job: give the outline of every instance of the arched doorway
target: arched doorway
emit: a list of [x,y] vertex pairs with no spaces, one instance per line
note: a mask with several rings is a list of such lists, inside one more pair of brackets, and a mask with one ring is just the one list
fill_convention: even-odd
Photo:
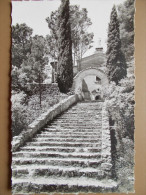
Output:
[[102,90],[103,86],[109,85],[108,84],[108,79],[106,75],[102,70],[94,68],[89,68],[84,70],[83,70],[78,73],[74,78],[73,87],[73,91],[74,89],[75,93],[79,93],[83,94],[83,91],[82,86],[84,81],[86,81],[87,86],[89,82],[88,82],[86,78],[90,76],[91,78],[91,76],[95,78],[96,87],[88,91],[90,91],[91,100],[94,100],[99,99],[99,95],[101,99],[102,97]]
[[96,95],[98,96],[95,96],[95,100],[101,100],[101,96],[100,95]]

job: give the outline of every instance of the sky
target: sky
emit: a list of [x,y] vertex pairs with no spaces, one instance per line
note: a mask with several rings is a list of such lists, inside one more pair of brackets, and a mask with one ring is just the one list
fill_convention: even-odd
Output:
[[[47,24],[46,19],[50,14],[51,12],[57,10],[60,5],[61,0],[43,0],[41,1],[13,1],[12,4],[12,25],[14,25],[17,23],[22,24],[20,23],[25,23],[30,27],[33,29],[33,35],[41,35],[45,36],[49,33],[49,29]],[[84,57],[90,55],[94,53],[96,47],[98,47],[99,39],[101,40],[101,45],[103,48],[105,52],[106,50],[106,44],[107,36],[108,24],[110,20],[110,15],[113,5],[118,5],[124,2],[124,0],[70,0],[70,4],[73,5],[80,5],[80,8],[87,8],[88,13],[88,17],[90,18],[92,22],[92,26],[90,27],[89,32],[93,32],[94,33],[93,46],[90,50],[85,53]]]

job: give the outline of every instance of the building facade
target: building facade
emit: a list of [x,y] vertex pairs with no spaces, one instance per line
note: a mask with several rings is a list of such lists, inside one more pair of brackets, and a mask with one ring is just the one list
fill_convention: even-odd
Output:
[[[77,61],[77,65],[73,67],[74,77],[73,85],[73,89],[75,92],[76,93],[81,93],[84,99],[91,100],[98,100],[103,98],[103,87],[106,85],[108,85],[108,80],[106,74],[106,55],[103,51],[103,47],[99,47],[95,50],[94,54],[83,58],[81,60]],[[52,66],[52,82],[56,82],[57,63],[55,62],[51,64]]]

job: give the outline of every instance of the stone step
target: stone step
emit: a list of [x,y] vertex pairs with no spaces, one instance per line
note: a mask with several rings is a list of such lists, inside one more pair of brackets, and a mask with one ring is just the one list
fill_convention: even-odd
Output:
[[73,113],[71,112],[80,113],[91,113],[94,109],[94,113],[95,112],[99,113],[98,112],[100,113],[101,112],[101,108],[98,108],[94,106],[89,106],[91,107],[87,106],[86,108],[78,107],[70,109],[64,113]]
[[93,127],[94,126],[90,127],[86,126],[82,127],[72,126],[61,126],[57,125],[59,126],[52,125],[52,127],[50,124],[50,126],[43,128],[41,132],[43,133],[44,132],[50,132],[48,131],[52,132],[56,131],[61,132],[65,132],[65,133],[69,132],[70,134],[70,132],[81,133],[83,132],[88,133],[90,132],[95,133],[93,132],[97,133],[102,132],[101,129],[102,131],[102,126],[97,126],[97,125]]
[[91,119],[83,118],[85,119],[79,120],[77,117],[77,119],[73,117],[74,118],[63,118],[65,119],[56,118],[55,121],[54,119],[52,123],[58,122],[62,122],[69,123],[69,122],[76,123],[80,123],[78,124],[82,123],[86,123],[89,124],[93,122]]
[[89,106],[89,104],[85,105],[81,105],[77,104],[77,105],[68,110],[69,111],[76,110],[80,110],[80,111],[89,109],[87,110],[89,111],[93,109],[96,110],[101,110],[101,106],[98,106],[94,104],[90,104]]
[[89,113],[93,114],[94,113],[92,112],[101,114],[101,110],[103,110],[95,107],[89,106],[91,107],[87,106],[86,108],[78,107],[77,107],[73,109],[73,108],[68,110],[63,113],[63,114],[70,113],[75,113],[80,114],[80,113],[84,114]]
[[43,141],[41,142],[46,141],[50,142],[54,141],[52,142],[56,141],[63,142],[68,142],[66,143],[71,142],[77,142],[75,143],[80,142],[95,142],[93,143],[98,142],[98,144],[101,140],[99,137],[98,139],[92,138],[85,138],[87,139],[83,138],[85,139],[81,138],[83,139],[77,138],[79,139],[73,138],[65,138],[67,139],[60,137],[55,138],[57,137],[50,137],[52,138],[48,137],[44,136],[45,137],[39,137],[31,139],[34,141],[40,141],[38,142]]
[[88,114],[93,115],[97,114],[101,115],[101,109],[99,110],[98,108],[98,110],[94,108],[90,109],[90,108],[83,109],[81,108],[77,108],[79,109],[69,110],[64,112],[63,114],[67,115],[68,114],[74,114],[83,115],[83,116]]
[[[87,132],[89,131],[85,132],[84,131],[78,132],[67,131],[69,132],[59,131],[54,133],[56,134],[54,136],[60,136],[58,137],[66,136],[71,137],[78,136],[82,137],[83,136],[88,136],[86,137],[90,136],[88,137],[92,136],[92,137],[101,135],[101,132],[99,131],[94,132],[94,134],[91,132]],[[48,132],[46,129],[42,134],[46,135],[45,134],[52,136],[53,136],[53,134],[51,131],[50,133],[48,129]],[[62,133],[64,132],[64,134]]]
[[72,113],[65,113],[61,116],[58,118],[62,119],[60,118],[73,117],[77,117],[78,115],[79,119],[82,119],[90,117],[95,117],[97,115],[101,116],[98,114],[100,113],[94,113],[96,112],[92,113],[94,112],[89,113],[83,112],[85,113],[81,113],[79,112],[75,113],[71,112]]
[[56,118],[60,118],[68,116],[72,117],[77,116],[82,119],[83,118],[87,118],[88,116],[92,116],[93,117],[97,115],[100,117],[101,115],[101,111],[97,112],[98,111],[94,112],[96,111],[87,112],[85,111],[83,112],[78,111],[74,112],[67,112],[69,113],[66,112],[61,115],[60,115]]
[[72,107],[70,107],[72,108],[68,110],[80,109],[78,108],[84,109],[89,108],[90,111],[90,107],[92,110],[92,108],[97,109],[101,109],[101,106],[98,106],[98,104],[88,104],[84,105],[82,104],[78,104],[76,105]]
[[[89,122],[90,123],[95,122],[96,123],[101,122],[101,119],[95,116],[91,116],[85,117],[84,118],[79,116],[70,116],[66,115],[68,116],[63,116],[59,118],[59,122],[63,122],[67,121],[67,123],[73,122],[78,123],[76,122],[84,123],[88,123]],[[56,121],[57,123],[57,120]]]
[[63,113],[78,113],[76,114],[84,113],[82,114],[87,113],[93,113],[93,111],[97,113],[101,113],[101,109],[90,106],[89,108],[88,106],[85,108],[77,107],[73,109],[70,109],[67,111]]
[[70,122],[72,122],[72,119],[74,123],[76,120],[76,124],[78,122],[82,122],[82,123],[86,122],[86,121],[90,123],[94,121],[95,122],[101,122],[101,118],[98,118],[98,117],[94,115],[95,116],[89,116],[89,115],[86,117],[77,116],[73,116],[65,115],[67,116],[63,116],[59,118],[60,122],[62,122],[68,120]]
[[86,107],[82,107],[80,106],[76,107],[72,107],[72,108],[66,111],[67,112],[77,112],[75,111],[84,112],[91,112],[93,110],[97,112],[101,111],[102,108],[100,108],[94,105],[89,105],[91,106],[87,105]]
[[58,147],[58,143],[60,145],[68,144],[67,145],[69,144],[70,147],[70,145],[73,146],[71,145],[78,146],[78,145],[83,146],[81,145],[85,146],[92,143],[93,145],[97,144],[95,145],[100,145],[101,143],[101,141],[93,140],[92,141],[88,140],[84,141],[80,142],[82,141],[77,141],[73,139],[74,140],[69,141],[63,140],[52,140],[48,141],[47,139],[43,139],[33,138],[32,141],[32,143],[38,143],[38,146],[41,142],[41,144],[45,143],[44,144],[48,143],[50,145],[56,145],[56,143]]
[[68,152],[66,153],[71,152],[69,153],[78,152],[90,152],[95,153],[99,154],[97,153],[101,152],[101,148],[97,147],[93,147],[95,148],[91,147],[82,148],[68,147],[70,148],[62,147],[54,147],[38,146],[32,146],[26,145],[28,146],[25,146],[21,148],[20,147],[21,151],[43,151],[58,152]]
[[79,108],[86,109],[87,107],[91,108],[92,107],[96,108],[101,109],[102,105],[103,104],[91,104],[93,103],[89,104],[88,103],[86,104],[78,103],[72,107],[70,108],[73,109]]
[[77,143],[73,143],[69,142],[71,143],[67,142],[69,143],[65,142],[57,142],[53,141],[55,142],[49,142],[51,143],[47,142],[43,141],[44,142],[35,142],[31,141],[33,142],[28,142],[27,145],[38,146],[50,146],[54,147],[59,146],[70,147],[74,146],[75,147],[97,147],[101,145],[101,143],[89,143],[91,142],[87,143],[79,143],[81,142]]
[[97,132],[93,134],[92,132],[88,133],[89,134],[85,134],[78,132],[80,133],[75,133],[73,134],[72,132],[72,136],[68,131],[68,133],[64,133],[64,134],[60,132],[56,132],[55,135],[51,132],[47,131],[45,131],[40,134],[36,135],[36,137],[47,137],[52,138],[57,136],[61,138],[69,138],[71,137],[75,139],[78,138],[76,139],[81,138],[90,138],[88,139],[97,138],[95,139],[101,138],[101,132]]
[[81,129],[73,128],[75,129],[71,128],[70,129],[66,128],[60,128],[51,127],[47,128],[44,128],[41,134],[35,135],[38,137],[42,135],[49,133],[52,133],[52,138],[54,134],[63,132],[64,134],[68,133],[66,134],[75,133],[84,133],[82,132],[86,133],[90,133],[94,135],[95,132],[97,134],[98,132],[98,136],[99,135],[103,134],[101,132],[101,127],[93,129],[91,128],[92,129],[83,128],[85,129],[79,128]]
[[102,179],[103,178],[105,173],[101,169],[93,168],[87,168],[75,167],[57,166],[49,166],[49,167],[45,165],[26,165],[28,166],[23,165],[21,166],[13,169],[12,176],[18,178],[23,178],[28,176],[28,175],[32,177],[38,177],[42,176],[47,177],[53,176],[62,177],[68,177],[71,179],[74,177],[82,177],[82,176],[90,178]]
[[70,179],[67,177],[56,177],[44,178],[43,176],[38,178],[39,177],[33,178],[33,179],[29,177],[21,179],[20,178],[14,179],[12,177],[13,193],[21,193],[23,189],[24,194],[25,193],[42,193],[40,192],[47,193],[55,192],[58,193],[79,193],[77,192],[83,193],[81,192],[88,193],[94,192],[97,193],[101,192],[103,193],[110,192],[114,192],[117,188],[117,183],[114,181],[110,179],[108,180],[98,180],[95,178],[79,177],[75,177],[71,179]]
[[[64,123],[68,124],[72,123],[79,124],[80,125],[81,123],[81,125],[84,124],[90,124],[88,125],[95,123],[95,124],[101,122],[102,120],[102,118],[100,117],[95,117],[95,116],[91,118],[89,118],[79,119],[77,115],[77,117],[67,117],[69,118],[65,117],[67,118],[63,117],[65,118],[60,118],[56,120],[55,120],[51,123],[50,124],[56,123],[54,124],[59,123]],[[94,122],[93,120],[94,118]]]
[[58,192],[62,193],[81,192],[112,192],[116,189],[117,185],[113,180],[109,180],[110,174],[104,172],[101,165],[103,162],[101,154],[102,144],[102,106],[102,102],[80,102],[63,113],[54,120],[46,125],[36,136],[18,151],[13,154],[12,166],[13,182],[12,184],[13,188],[13,193],[21,194],[28,193],[43,193]]
[[51,125],[50,127],[42,129],[44,130],[42,131],[49,132],[54,132],[52,133],[59,132],[57,133],[62,132],[69,133],[73,132],[78,133],[83,133],[81,132],[90,133],[88,132],[95,133],[100,132],[102,127],[101,126],[97,126],[97,125],[91,127],[90,125],[90,127],[86,126],[82,127],[84,126],[80,127],[82,126],[78,127],[74,126],[63,126],[63,125],[61,126],[57,125],[59,126]]
[[74,120],[81,121],[85,121],[87,120],[94,121],[92,120],[97,121],[98,120],[97,116],[93,115],[95,116],[90,116],[88,115],[87,117],[79,116],[74,116],[64,115],[60,117],[59,116],[59,120],[72,120],[70,121]]
[[59,126],[63,127],[61,126],[74,127],[72,126],[80,128],[81,127],[89,127],[87,128],[91,127],[90,128],[94,127],[101,126],[101,121],[97,121],[88,123],[84,122],[85,123],[81,122],[83,123],[78,123],[78,121],[73,123],[71,122],[54,122],[50,124],[51,128],[53,126]]
[[84,107],[83,106],[87,107],[85,106],[89,105],[98,105],[98,107],[103,104],[103,102],[91,101],[83,101],[78,103],[74,106],[78,106],[77,105]]
[[82,104],[81,102],[79,103],[78,103],[75,105],[71,107],[71,109],[80,108],[84,109],[85,108],[86,109],[87,107],[91,108],[89,107],[94,107],[100,109],[102,106],[102,104],[95,104],[97,103],[93,104],[92,103],[90,104],[91,103]]
[[50,157],[66,158],[93,158],[98,159],[96,158],[101,158],[101,153],[87,153],[83,152],[85,153],[77,152],[71,153],[59,152],[53,151],[55,152],[41,151],[20,151],[18,152],[13,153],[13,157],[29,157],[31,156],[32,158],[37,157],[41,158],[42,156],[42,158],[47,157],[45,158]]
[[89,129],[101,127],[101,122],[97,122],[97,123],[88,124],[87,126],[87,124],[83,124],[69,123],[55,123],[57,124],[53,123],[47,128],[55,128],[55,129],[63,127],[63,128],[67,127],[65,128],[77,128],[75,129],[84,128]]
[[85,168],[83,167],[87,167],[98,168],[99,166],[102,162],[102,160],[100,159],[88,158],[61,158],[53,157],[47,158],[29,157],[17,157],[13,158],[13,162],[12,165],[13,167],[17,166],[25,165],[29,164],[34,165],[34,164],[39,166],[40,165],[48,165],[48,168],[50,165],[55,166],[72,166],[74,167],[79,166]]

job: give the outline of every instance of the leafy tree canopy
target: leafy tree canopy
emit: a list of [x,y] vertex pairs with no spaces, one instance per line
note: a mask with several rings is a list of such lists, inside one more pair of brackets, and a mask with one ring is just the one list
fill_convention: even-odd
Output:
[[25,58],[26,60],[27,58],[27,54],[31,52],[31,38],[33,30],[24,23],[22,24],[17,24],[12,26],[12,64],[15,66],[19,67]]
[[[80,7],[76,5],[72,5],[74,6],[70,6],[70,17],[71,31],[72,43],[72,47],[74,59],[81,59],[83,55],[88,49],[92,47],[91,45],[93,42],[93,33],[89,33],[88,30],[89,27],[92,23],[90,19],[89,17],[88,19],[88,14],[87,9],[84,8],[80,10]],[[58,31],[59,30],[58,26],[58,22],[59,10],[55,10],[57,11],[52,12],[50,16],[46,20],[48,24],[48,26],[50,30],[50,35],[47,36],[48,44],[54,47],[54,51],[52,52],[51,53],[52,57],[57,59],[58,55]],[[50,42],[52,41],[53,43]]]
[[124,53],[126,57],[126,60],[129,61],[134,57],[134,20],[135,8],[134,6],[135,0],[126,0],[124,3],[118,6],[118,18],[120,25],[120,34],[122,46],[122,50]]
[[40,104],[41,107],[42,91],[42,84],[46,77],[45,71],[45,65],[49,64],[48,63],[48,58],[46,55],[46,48],[47,50],[45,38],[37,35],[32,38],[31,54],[29,54],[27,60],[25,60],[23,61],[21,70],[23,74],[20,74],[19,78],[24,86],[23,87],[30,91],[31,90],[32,90],[31,84],[33,83],[37,83],[39,87],[38,88]]

